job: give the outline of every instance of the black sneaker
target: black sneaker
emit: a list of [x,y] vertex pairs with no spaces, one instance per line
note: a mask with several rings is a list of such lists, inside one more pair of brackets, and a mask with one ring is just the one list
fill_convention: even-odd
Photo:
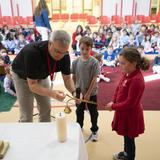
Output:
[[127,160],[127,153],[123,151],[124,152],[120,152],[117,154],[118,153],[113,154],[113,159],[116,160]]

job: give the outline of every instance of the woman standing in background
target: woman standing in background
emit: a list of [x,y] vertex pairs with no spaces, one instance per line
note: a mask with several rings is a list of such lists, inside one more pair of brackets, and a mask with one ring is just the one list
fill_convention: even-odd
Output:
[[35,9],[34,18],[33,18],[35,22],[35,24],[37,31],[41,34],[42,38],[42,41],[48,40],[49,36],[49,34],[51,31],[51,27],[49,21],[48,14],[49,16],[49,10],[45,1],[46,0],[40,0],[36,8]]

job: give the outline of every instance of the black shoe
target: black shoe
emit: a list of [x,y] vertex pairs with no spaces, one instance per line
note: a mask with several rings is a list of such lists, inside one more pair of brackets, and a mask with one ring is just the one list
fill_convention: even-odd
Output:
[[120,152],[117,154],[118,153],[113,154],[113,159],[116,160],[127,160],[127,153],[123,151],[124,152]]

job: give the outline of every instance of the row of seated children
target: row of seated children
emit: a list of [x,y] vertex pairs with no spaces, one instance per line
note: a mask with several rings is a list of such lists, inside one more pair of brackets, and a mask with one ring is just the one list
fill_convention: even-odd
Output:
[[23,47],[27,44],[28,44],[28,41],[27,41],[22,33],[19,34],[17,40],[11,32],[9,32],[8,34],[7,32],[6,39],[2,41],[2,43],[6,49],[7,49],[10,54],[18,54]]
[[[156,73],[160,74],[160,50],[157,49],[156,54],[157,54],[154,59],[153,62],[153,66],[152,67],[153,73],[155,73],[156,75]],[[137,49],[142,56],[146,56],[144,55],[146,54],[144,50],[144,47],[145,46],[141,45],[137,47]]]
[[8,26],[2,26],[4,27],[0,28],[0,42],[3,44],[10,54],[18,54],[23,47],[27,44],[35,41],[41,41],[42,39],[42,38],[38,31],[34,28],[21,28],[23,27],[10,29],[9,30]]
[[159,28],[157,27],[156,26],[155,31],[151,24],[151,28],[148,29],[146,25],[141,25],[141,26],[137,28],[136,32],[134,31],[133,33],[133,29],[128,26],[127,25],[121,28],[120,28],[113,26],[107,26],[109,27],[104,26],[100,26],[97,32],[94,32],[92,33],[90,28],[87,26],[85,27],[85,31],[83,31],[83,27],[80,25],[78,25],[76,30],[77,31],[73,33],[72,38],[72,47],[76,54],[77,55],[79,54],[78,43],[79,39],[83,36],[90,36],[93,40],[93,45],[94,43],[93,49],[97,52],[101,51],[105,47],[107,47],[112,44],[114,51],[115,49],[120,50],[125,46],[132,46],[137,47],[141,45],[144,47],[144,53],[147,54],[158,54],[158,52],[160,49],[160,39]]
[[[104,52],[103,53],[102,59],[103,63],[103,65],[113,67],[117,66],[118,62],[118,53],[120,53],[115,51],[117,50],[113,50],[113,46],[108,46],[108,49]],[[157,56],[155,56],[153,63],[153,68],[152,66],[153,73],[155,73],[160,74],[160,53],[159,50]],[[137,47],[137,49],[142,56],[145,56],[144,46],[142,45],[141,45]],[[128,47],[127,45],[123,47]]]

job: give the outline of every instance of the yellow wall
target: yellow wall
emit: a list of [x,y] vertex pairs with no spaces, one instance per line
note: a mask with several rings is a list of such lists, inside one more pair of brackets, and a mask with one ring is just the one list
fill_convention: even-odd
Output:
[[[98,17],[99,16],[101,15],[101,0],[46,0],[47,4],[49,8],[50,12],[51,15],[55,13],[70,13],[68,14],[77,13],[88,13],[90,15],[94,14],[94,15]],[[34,0],[34,6],[36,6],[39,0]]]

